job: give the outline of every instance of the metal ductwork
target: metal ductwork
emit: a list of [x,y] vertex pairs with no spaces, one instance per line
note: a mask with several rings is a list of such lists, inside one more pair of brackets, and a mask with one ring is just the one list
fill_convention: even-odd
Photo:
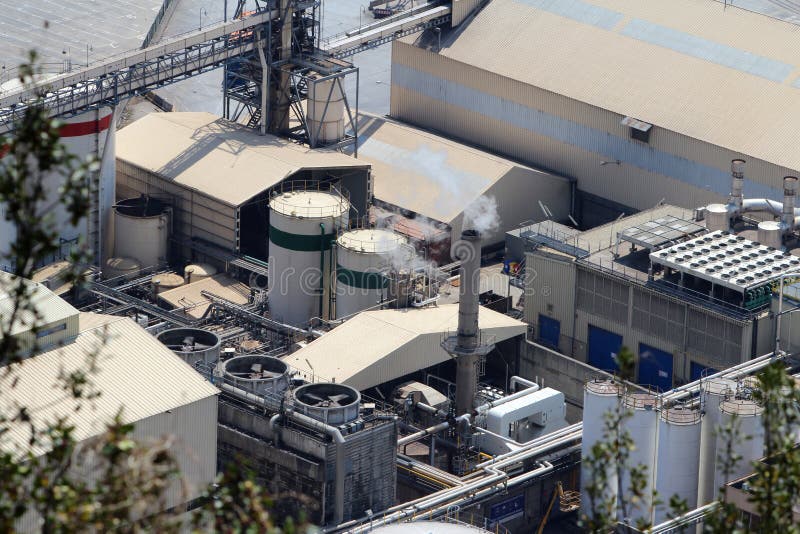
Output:
[[782,248],[784,236],[800,226],[800,209],[796,208],[795,198],[798,185],[798,178],[793,176],[784,177],[784,198],[782,204],[774,200],[761,198],[745,199],[743,193],[745,159],[734,159],[731,163],[731,192],[729,197],[728,204],[711,204],[705,207],[706,228],[710,231],[730,231],[731,220],[747,212],[763,212],[770,213],[776,217],[780,217],[780,221],[763,221],[758,226],[758,239],[760,243],[777,248]]

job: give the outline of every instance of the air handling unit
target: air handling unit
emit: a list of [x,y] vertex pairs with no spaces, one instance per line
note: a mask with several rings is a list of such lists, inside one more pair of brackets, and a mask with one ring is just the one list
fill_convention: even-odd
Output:
[[280,189],[275,191],[269,202],[269,267],[270,271],[268,296],[270,311],[275,319],[292,325],[305,326],[312,317],[328,317],[328,289],[330,285],[331,257],[331,245],[339,228],[346,227],[350,209],[350,202],[345,191],[330,184],[296,181],[284,183]]

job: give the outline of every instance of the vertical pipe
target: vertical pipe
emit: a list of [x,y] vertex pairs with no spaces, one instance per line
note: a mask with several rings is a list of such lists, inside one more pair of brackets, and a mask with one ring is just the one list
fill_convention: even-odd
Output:
[[735,159],[731,161],[731,167],[732,179],[731,192],[729,202],[737,208],[737,211],[742,208],[743,200],[743,192],[744,170],[745,160],[739,159]]
[[798,178],[794,176],[787,176],[783,178],[784,193],[783,208],[781,221],[784,231],[789,231],[793,228],[795,219],[795,199],[798,182]]
[[319,274],[320,278],[319,299],[319,317],[326,319],[323,315],[324,304],[324,267],[325,245],[324,241],[325,239],[325,230],[324,223],[319,223],[320,229],[320,270]]

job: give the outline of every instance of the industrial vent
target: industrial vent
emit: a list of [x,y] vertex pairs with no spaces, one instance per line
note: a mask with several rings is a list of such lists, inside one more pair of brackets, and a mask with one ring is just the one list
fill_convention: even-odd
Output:
[[625,117],[621,122],[622,125],[630,127],[629,128],[630,137],[640,142],[649,143],[650,133],[652,129],[652,125],[631,117]]
[[288,374],[288,366],[279,359],[263,355],[246,355],[233,358],[223,363],[223,376],[227,382],[247,391],[258,394],[282,395],[288,388],[289,379]]
[[360,393],[353,388],[341,384],[329,383],[318,383],[301,386],[294,391],[295,405],[295,410],[330,425],[341,425],[358,419],[359,413]]

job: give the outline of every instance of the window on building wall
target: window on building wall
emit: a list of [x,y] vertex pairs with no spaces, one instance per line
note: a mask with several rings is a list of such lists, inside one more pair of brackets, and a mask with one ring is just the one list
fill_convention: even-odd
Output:
[[652,124],[647,123],[631,117],[625,117],[621,122],[622,125],[629,127],[629,133],[631,138],[644,143],[649,143],[650,133],[652,129]]

